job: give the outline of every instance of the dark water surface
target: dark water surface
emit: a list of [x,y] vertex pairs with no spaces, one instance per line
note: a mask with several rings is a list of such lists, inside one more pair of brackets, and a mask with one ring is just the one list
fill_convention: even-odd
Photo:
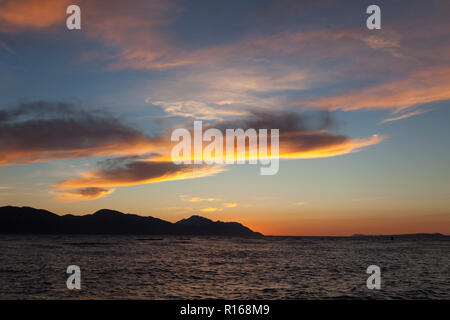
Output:
[[[424,299],[450,299],[450,237],[440,238],[380,239],[293,237],[268,237],[261,239],[252,239],[204,237],[90,236],[60,236],[0,235],[0,299],[217,299],[315,299],[319,298]],[[77,265],[81,267],[82,289],[70,291],[66,287],[66,268],[70,265]],[[382,290],[368,290],[366,284],[368,266],[374,264],[381,268]]]

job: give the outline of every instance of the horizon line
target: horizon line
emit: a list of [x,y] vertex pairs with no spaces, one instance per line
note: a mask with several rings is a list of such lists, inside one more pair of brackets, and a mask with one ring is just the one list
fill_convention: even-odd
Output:
[[[321,237],[344,238],[371,237],[394,236],[403,236],[426,235],[436,235],[446,237],[450,237],[450,234],[445,234],[438,232],[423,232],[405,233],[383,234],[364,234],[354,233],[350,235],[286,235],[264,234],[258,231],[251,229],[242,223],[238,221],[225,221],[217,220],[215,221],[209,218],[203,216],[199,214],[192,214],[189,218],[196,216],[204,218],[214,222],[233,222],[238,223],[254,232],[259,233],[265,237]],[[9,207],[16,208],[30,208],[36,210],[43,210],[62,217],[67,215],[80,216],[84,216],[91,215],[103,210],[114,211],[124,215],[135,215],[144,218],[149,217],[159,219],[174,224],[187,218],[183,218],[175,222],[172,222],[164,219],[149,215],[147,216],[139,214],[133,213],[126,213],[113,209],[102,208],[92,213],[88,213],[81,215],[77,215],[69,213],[64,214],[56,213],[52,211],[45,209],[26,206],[8,205],[4,205],[0,207],[1,208]]]

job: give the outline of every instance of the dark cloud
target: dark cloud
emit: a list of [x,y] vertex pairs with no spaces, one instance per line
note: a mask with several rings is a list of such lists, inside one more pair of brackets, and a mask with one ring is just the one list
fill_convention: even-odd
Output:
[[99,169],[84,173],[82,177],[61,181],[57,186],[61,189],[68,189],[117,186],[135,185],[140,184],[202,177],[214,174],[223,171],[220,167],[216,166],[200,165],[177,165],[170,161],[148,161],[125,159],[111,159],[107,161],[98,162]]
[[138,149],[142,152],[142,148],[149,148],[153,141],[144,134],[124,124],[112,115],[96,110],[88,112],[70,103],[61,103],[40,101],[38,102],[26,103],[4,110],[0,111],[0,164],[26,163],[36,161],[82,157],[96,155],[121,154],[126,152],[130,153]]
[[66,192],[61,195],[61,196],[70,200],[92,200],[97,199],[105,195],[112,193],[115,189],[92,187],[88,187],[86,188],[82,188],[75,190]]
[[[232,129],[241,128],[245,130],[253,127],[258,132],[259,129],[267,129],[270,137],[270,129],[279,129],[280,141],[279,139],[280,153],[295,153],[306,152],[345,144],[351,142],[353,139],[344,135],[333,133],[328,130],[337,127],[336,122],[329,111],[320,111],[311,113],[307,115],[294,112],[266,112],[252,111],[249,117],[236,120],[227,120],[204,126],[204,131],[208,128],[216,128],[220,130],[225,134],[226,129]],[[267,144],[270,145],[270,140]]]
[[183,165],[176,165],[171,162],[141,161],[134,161],[130,159],[125,160],[119,159],[108,159],[110,160],[102,163],[102,168],[97,171],[97,177],[103,180],[123,182],[137,182],[152,179],[156,179],[160,177],[167,176],[193,169],[193,166]]
[[114,170],[121,167],[125,166],[126,164],[135,162],[141,160],[150,160],[156,157],[160,156],[160,154],[156,153],[146,153],[148,154],[136,155],[124,156],[122,157],[108,158],[101,160],[97,162],[97,166],[104,170]]
[[228,120],[217,122],[208,126],[213,127],[225,132],[225,129],[236,128],[241,128],[246,129],[250,128],[261,129],[280,129],[280,133],[285,132],[302,132],[316,130],[326,130],[335,127],[336,123],[329,111],[318,111],[307,115],[296,112],[280,111],[273,112],[252,110],[248,117],[238,119]]

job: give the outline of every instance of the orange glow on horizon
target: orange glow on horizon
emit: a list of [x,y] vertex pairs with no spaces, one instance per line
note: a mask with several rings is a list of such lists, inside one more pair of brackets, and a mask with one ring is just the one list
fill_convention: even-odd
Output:
[[441,233],[446,235],[450,235],[450,214],[447,218],[437,217],[413,216],[407,219],[391,218],[385,217],[369,218],[363,217],[337,220],[331,219],[285,220],[281,217],[277,220],[267,220],[267,218],[260,220],[251,219],[238,221],[252,230],[266,235],[281,236],[350,236],[354,234],[377,235],[402,234],[427,233]]

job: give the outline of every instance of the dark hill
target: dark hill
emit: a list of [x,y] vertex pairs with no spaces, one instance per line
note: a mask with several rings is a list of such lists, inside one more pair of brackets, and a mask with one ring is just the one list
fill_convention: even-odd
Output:
[[206,218],[200,216],[194,215],[189,218],[178,221],[175,225],[176,228],[180,233],[184,234],[187,232],[191,232],[195,234],[202,235],[212,234],[217,235],[228,235],[238,231],[239,233],[246,234],[250,234],[254,233],[253,231],[239,223],[235,222],[224,222],[218,221],[214,222]]
[[82,216],[68,215],[60,216],[45,210],[36,209],[29,207],[17,207],[7,206],[5,207],[0,207],[0,233],[15,234],[119,234],[162,235],[210,235],[233,236],[262,236],[260,233],[254,232],[248,228],[236,222],[216,222],[200,216],[195,216],[173,223],[152,217],[145,217],[133,214],[125,214],[118,211],[103,209],[91,214]]

